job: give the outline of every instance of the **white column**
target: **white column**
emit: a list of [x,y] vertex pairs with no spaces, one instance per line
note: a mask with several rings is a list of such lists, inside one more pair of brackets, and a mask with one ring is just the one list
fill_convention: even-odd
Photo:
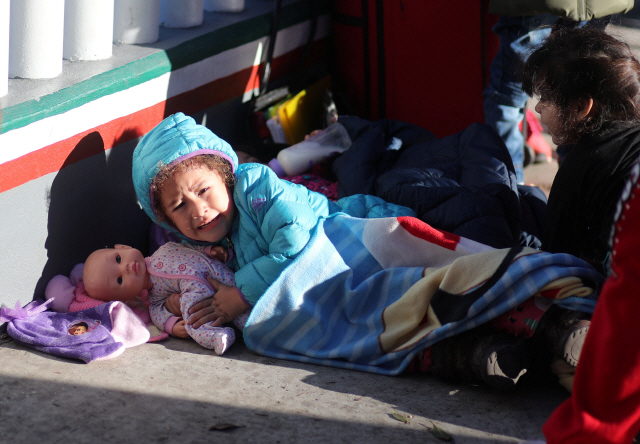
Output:
[[162,26],[172,28],[186,28],[201,25],[203,21],[203,12],[204,0],[161,0],[160,7],[160,22]]
[[0,98],[8,93],[8,84],[9,70],[8,66],[9,62],[9,36],[10,0],[0,0]]
[[115,43],[135,44],[152,43],[158,40],[159,36],[159,20],[160,0],[115,0],[114,7],[114,11],[113,30]]
[[114,0],[65,0],[64,34],[63,57],[69,60],[97,60],[109,58],[112,54],[113,30]]
[[62,71],[63,38],[64,32],[64,0],[11,0],[10,11],[10,40],[9,63],[9,76],[34,79],[49,78],[57,77]]
[[245,2],[244,0],[205,0],[204,7],[206,11],[234,12],[240,12],[244,10]]

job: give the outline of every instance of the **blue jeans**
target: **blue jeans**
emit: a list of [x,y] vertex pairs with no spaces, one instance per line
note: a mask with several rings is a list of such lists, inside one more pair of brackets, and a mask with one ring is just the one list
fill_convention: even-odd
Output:
[[[524,17],[501,17],[492,29],[499,39],[499,46],[498,51],[490,66],[490,75],[489,84],[484,93],[484,103],[485,123],[493,127],[503,140],[511,156],[514,166],[518,183],[523,183],[524,138],[519,126],[524,117],[524,110],[528,97],[522,90],[521,71],[524,63],[528,57],[543,41],[551,32],[551,27],[560,19],[556,16],[545,14],[544,15]],[[562,27],[585,26],[604,29],[610,18],[606,17],[584,22],[574,22],[562,20]]]
[[542,25],[552,25],[558,20],[558,16],[548,15],[527,17],[500,17],[492,31],[499,37],[499,49],[490,66],[490,75],[489,84],[484,93],[484,103],[485,123],[493,127],[503,140],[511,156],[515,169],[518,183],[523,183],[524,138],[519,126],[524,117],[524,109],[529,96],[522,91],[521,74],[522,67],[528,56],[552,32],[550,27],[538,29]]

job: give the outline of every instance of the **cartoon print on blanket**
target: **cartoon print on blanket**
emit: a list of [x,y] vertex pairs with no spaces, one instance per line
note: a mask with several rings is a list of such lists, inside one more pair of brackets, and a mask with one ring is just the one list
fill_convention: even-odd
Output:
[[47,310],[53,299],[46,301],[34,301],[21,308],[19,303],[12,309],[3,305],[0,309],[0,323],[8,322],[7,332],[16,341],[42,352],[68,358],[78,359],[88,363],[96,360],[113,358],[119,355],[127,348],[142,344],[150,339],[150,332],[140,318],[126,305],[119,301],[102,304],[85,310],[69,313],[59,313]]
[[487,322],[532,297],[552,297],[554,302],[567,308],[591,312],[595,306],[595,292],[602,282],[602,276],[588,264],[570,255],[547,253],[525,247],[499,250],[435,229],[415,218],[358,219],[339,214],[320,221],[307,246],[260,299],[255,306],[243,332],[246,345],[255,352],[272,357],[390,375],[400,374],[417,353],[441,340]]

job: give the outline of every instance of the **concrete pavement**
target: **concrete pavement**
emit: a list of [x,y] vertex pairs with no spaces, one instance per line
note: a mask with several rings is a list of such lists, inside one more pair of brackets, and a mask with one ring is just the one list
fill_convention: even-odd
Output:
[[[425,375],[383,376],[267,358],[253,354],[239,341],[221,357],[189,340],[172,338],[159,343],[150,343],[128,349],[116,359],[83,364],[34,351],[14,342],[0,344],[0,441],[14,444],[31,442],[54,443],[87,443],[93,441],[109,443],[200,443],[209,442],[304,443],[327,442],[336,443],[441,442],[428,431],[434,424],[454,437],[455,444],[512,443],[542,437],[541,427],[545,419],[569,394],[559,386],[538,388],[524,387],[505,393],[478,386],[447,384]],[[408,424],[393,418],[393,412],[408,418]]]

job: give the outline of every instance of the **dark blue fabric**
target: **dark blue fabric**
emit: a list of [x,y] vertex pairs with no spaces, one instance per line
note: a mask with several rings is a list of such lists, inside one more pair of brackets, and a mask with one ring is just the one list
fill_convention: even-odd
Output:
[[[517,185],[514,168],[508,150],[493,129],[484,124],[473,124],[458,134],[439,139],[427,130],[405,122],[386,120],[371,122],[355,117],[340,117],[340,121],[347,129],[353,141],[352,146],[334,161],[333,169],[338,179],[339,198],[355,194],[373,194],[389,202],[407,206],[415,210],[420,219],[437,228],[498,248],[506,248],[521,245],[539,249],[547,197],[537,188]],[[393,138],[401,139],[403,145],[398,149],[391,149]]]

